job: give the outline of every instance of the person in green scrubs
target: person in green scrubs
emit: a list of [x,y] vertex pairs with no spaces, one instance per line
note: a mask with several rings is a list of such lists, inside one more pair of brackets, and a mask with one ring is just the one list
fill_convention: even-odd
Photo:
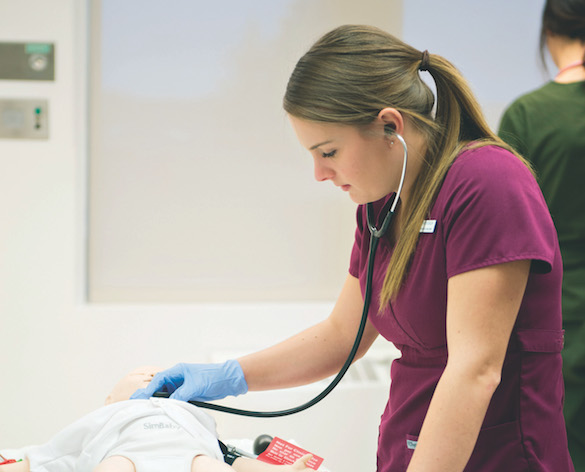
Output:
[[541,31],[541,54],[547,49],[559,70],[554,80],[514,101],[505,112],[500,124],[499,135],[532,163],[558,232],[564,268],[562,293],[563,325],[565,332],[565,344],[563,352],[563,372],[565,383],[565,402],[564,409],[570,452],[577,472],[585,472],[585,187],[585,0],[547,0],[544,8]]

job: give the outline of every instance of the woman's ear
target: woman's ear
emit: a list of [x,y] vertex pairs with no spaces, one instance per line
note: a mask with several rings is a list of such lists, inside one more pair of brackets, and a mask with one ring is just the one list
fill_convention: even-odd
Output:
[[377,121],[384,127],[384,132],[386,135],[391,134],[403,134],[404,126],[404,120],[402,115],[399,111],[394,108],[388,108],[381,109],[377,117]]

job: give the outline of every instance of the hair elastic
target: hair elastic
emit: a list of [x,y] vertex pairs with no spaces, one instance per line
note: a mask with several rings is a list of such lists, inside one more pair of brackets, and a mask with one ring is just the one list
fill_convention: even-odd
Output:
[[419,66],[419,71],[428,71],[429,69],[429,54],[428,50],[425,50],[422,54],[421,62]]

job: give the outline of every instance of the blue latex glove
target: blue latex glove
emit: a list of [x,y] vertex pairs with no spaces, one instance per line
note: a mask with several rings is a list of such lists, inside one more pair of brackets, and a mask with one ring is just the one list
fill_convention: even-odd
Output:
[[249,391],[240,364],[235,360],[230,360],[223,363],[215,364],[192,364],[180,363],[171,368],[156,374],[147,387],[136,391],[130,399],[146,399],[152,396],[155,392],[164,391],[171,393],[170,398],[185,401],[195,400],[200,401],[207,401],[221,399],[229,395],[236,396]]

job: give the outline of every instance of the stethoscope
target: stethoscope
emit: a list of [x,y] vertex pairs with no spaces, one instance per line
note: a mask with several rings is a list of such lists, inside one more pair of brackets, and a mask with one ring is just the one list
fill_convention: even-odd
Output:
[[[265,418],[270,418],[286,416],[298,413],[312,407],[326,397],[340,382],[351,365],[357,352],[362,339],[366,324],[371,300],[372,281],[375,255],[379,241],[388,231],[401,194],[405,179],[408,154],[406,143],[400,134],[392,133],[392,137],[398,139],[402,144],[404,151],[403,163],[400,181],[392,203],[379,229],[373,224],[373,203],[367,203],[367,225],[371,235],[370,241],[363,309],[360,323],[353,346],[342,368],[326,388],[314,398],[299,406],[289,409],[273,411],[253,411],[233,408],[216,404],[198,401],[188,401],[193,405],[203,408],[243,416]],[[170,395],[162,392],[156,396],[166,396]]]

